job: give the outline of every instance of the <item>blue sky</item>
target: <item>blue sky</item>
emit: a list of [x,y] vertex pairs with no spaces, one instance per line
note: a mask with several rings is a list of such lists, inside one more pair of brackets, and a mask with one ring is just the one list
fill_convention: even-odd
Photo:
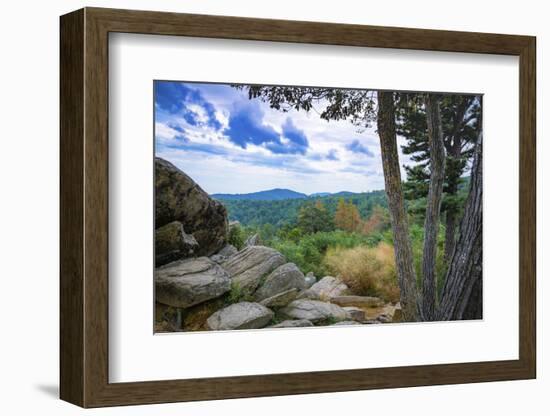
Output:
[[360,192],[384,188],[379,142],[375,129],[369,128],[361,132],[348,121],[327,121],[320,119],[318,113],[322,111],[323,103],[316,105],[315,111],[308,112],[291,110],[285,113],[271,108],[259,99],[249,99],[246,91],[236,89],[228,85],[155,81],[155,154],[173,163],[190,176],[209,193],[246,193],[275,188],[288,188],[303,193],[351,191]]

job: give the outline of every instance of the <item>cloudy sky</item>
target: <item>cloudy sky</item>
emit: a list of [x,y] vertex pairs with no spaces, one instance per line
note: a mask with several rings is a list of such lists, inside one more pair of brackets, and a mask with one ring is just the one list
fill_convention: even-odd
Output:
[[[155,81],[155,154],[173,163],[190,176],[208,193],[247,193],[276,188],[286,188],[305,193],[350,191],[361,192],[384,188],[379,142],[375,128],[370,128],[361,132],[348,121],[326,121],[319,118],[318,112],[291,111],[286,113],[273,109],[258,99],[249,100],[246,92],[227,85]],[[315,109],[322,112],[322,103]],[[405,159],[400,155],[402,164]]]

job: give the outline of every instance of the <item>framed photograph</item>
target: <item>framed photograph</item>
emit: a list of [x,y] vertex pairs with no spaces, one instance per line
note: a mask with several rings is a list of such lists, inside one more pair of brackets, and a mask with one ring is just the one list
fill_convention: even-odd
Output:
[[83,407],[95,407],[536,378],[535,201],[535,37],[91,8],[61,16],[61,383],[60,398]]

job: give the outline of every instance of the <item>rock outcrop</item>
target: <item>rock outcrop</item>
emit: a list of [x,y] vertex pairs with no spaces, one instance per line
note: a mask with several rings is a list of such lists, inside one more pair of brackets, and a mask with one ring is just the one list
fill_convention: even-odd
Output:
[[297,266],[293,263],[287,263],[278,267],[269,274],[261,283],[255,294],[255,299],[259,301],[276,295],[290,289],[296,289],[303,290],[305,287],[305,279],[303,274]]
[[209,256],[217,252],[226,244],[227,236],[227,215],[225,207],[219,202],[209,197],[207,193],[187,175],[170,163],[160,158],[155,158],[155,225],[157,229],[174,221],[180,221],[186,233],[192,235],[198,243],[198,247],[194,254],[200,256]]
[[155,270],[155,297],[157,302],[167,305],[179,308],[186,308],[218,297],[229,291],[231,287],[231,282],[229,274],[220,266],[206,257],[182,260],[170,263]]
[[243,291],[252,294],[260,284],[261,280],[278,267],[285,263],[284,257],[277,251],[271,248],[263,246],[251,246],[245,248],[222,263],[221,266],[230,274],[233,284],[236,284]]
[[228,306],[212,314],[207,320],[208,329],[215,330],[253,329],[265,327],[270,322],[274,315],[272,311],[259,303],[245,302],[240,302]]
[[347,312],[342,308],[337,305],[325,302],[314,300],[300,299],[292,302],[287,306],[279,311],[282,315],[290,319],[306,319],[314,323],[320,323],[334,321],[341,321],[349,319]]
[[185,233],[182,222],[177,221],[173,221],[155,230],[155,263],[157,267],[179,259],[191,257],[198,249],[199,245],[195,238],[191,235]]

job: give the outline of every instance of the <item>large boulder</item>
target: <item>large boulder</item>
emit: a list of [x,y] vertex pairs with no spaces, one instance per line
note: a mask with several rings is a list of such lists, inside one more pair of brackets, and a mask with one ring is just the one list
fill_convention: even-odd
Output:
[[278,267],[274,270],[265,278],[256,292],[255,295],[256,300],[260,301],[273,296],[290,289],[297,289],[301,290],[305,288],[305,279],[303,274],[297,266],[293,263],[287,263]]
[[201,258],[183,260],[170,263],[155,270],[155,297],[157,302],[167,305],[179,308],[186,308],[218,297],[229,291],[231,287],[231,282],[229,274],[221,267],[206,257],[199,257]]
[[229,258],[221,264],[229,273],[234,284],[238,286],[243,291],[251,294],[256,290],[262,279],[278,267],[286,263],[284,258],[277,250],[263,246],[252,246],[244,249]]
[[273,296],[263,299],[259,303],[267,307],[272,308],[278,308],[283,307],[287,305],[294,300],[295,300],[298,294],[298,289],[294,288],[281,292]]
[[240,302],[229,306],[214,313],[207,320],[208,329],[215,330],[253,329],[265,327],[270,322],[274,315],[272,311],[259,303],[245,302]]
[[179,259],[191,257],[197,250],[199,246],[195,238],[191,235],[185,233],[182,223],[178,221],[174,221],[159,228],[155,231],[155,263],[157,267]]
[[208,256],[217,252],[226,244],[227,234],[227,213],[225,208],[220,202],[210,198],[206,192],[187,175],[167,161],[157,157],[155,161],[155,227],[158,228],[175,221],[181,222],[186,233],[193,235],[199,246],[194,255]]
[[300,299],[292,302],[287,306],[279,311],[281,315],[290,319],[306,319],[314,323],[321,323],[333,321],[341,321],[349,319],[347,312],[342,308],[337,305],[325,302],[314,300]]
[[308,299],[317,300],[329,300],[334,297],[343,295],[347,294],[349,290],[348,286],[339,279],[331,276],[326,276],[314,284],[308,289],[303,292],[299,297]]

